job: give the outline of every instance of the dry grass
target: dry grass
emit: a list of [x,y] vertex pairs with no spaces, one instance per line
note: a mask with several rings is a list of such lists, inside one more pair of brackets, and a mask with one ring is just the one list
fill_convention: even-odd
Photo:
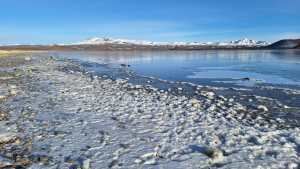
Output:
[[0,59],[2,57],[14,55],[26,53],[30,53],[33,51],[29,51],[15,50],[0,50]]

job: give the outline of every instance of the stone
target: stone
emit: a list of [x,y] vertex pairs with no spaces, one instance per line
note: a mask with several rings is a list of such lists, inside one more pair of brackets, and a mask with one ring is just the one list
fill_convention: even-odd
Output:
[[85,159],[87,160],[84,160],[82,165],[82,169],[90,169],[90,164],[91,160],[89,159]]
[[31,61],[31,57],[25,57],[25,61]]
[[157,163],[156,159],[151,159],[146,161],[143,163],[146,165],[155,165]]
[[138,164],[140,164],[144,161],[140,159],[136,159],[134,162]]
[[5,158],[1,156],[0,157],[0,168],[8,168],[13,165],[13,161],[9,159]]
[[288,169],[297,169],[298,168],[298,164],[294,163],[289,163],[287,166]]
[[8,118],[8,113],[5,112],[0,110],[0,121],[7,120]]
[[10,95],[14,96],[17,95],[18,92],[16,91],[18,90],[12,89],[10,90],[9,91]]
[[192,107],[199,108],[201,105],[199,101],[200,100],[194,99],[192,99],[191,102]]
[[265,112],[269,111],[268,110],[268,108],[267,107],[263,105],[259,105],[257,108],[260,110],[264,111]]
[[11,143],[16,141],[18,137],[17,138],[16,134],[12,133],[0,133],[0,144],[4,144]]
[[7,97],[8,96],[0,95],[0,101],[3,100],[5,100]]
[[224,160],[224,156],[222,151],[216,148],[208,148],[205,152],[206,155],[212,159],[210,161],[213,163],[219,163],[223,161]]

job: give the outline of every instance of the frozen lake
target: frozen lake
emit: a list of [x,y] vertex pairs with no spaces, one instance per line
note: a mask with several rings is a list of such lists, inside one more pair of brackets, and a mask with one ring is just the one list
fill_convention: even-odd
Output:
[[207,50],[203,51],[178,51],[124,52],[90,52],[64,53],[65,56],[91,62],[108,64],[113,67],[122,64],[130,65],[129,69],[133,70],[140,75],[156,77],[167,80],[192,82],[197,84],[217,86],[228,86],[232,85],[247,86],[252,86],[264,84],[283,85],[288,85],[296,87],[300,85],[300,50]]

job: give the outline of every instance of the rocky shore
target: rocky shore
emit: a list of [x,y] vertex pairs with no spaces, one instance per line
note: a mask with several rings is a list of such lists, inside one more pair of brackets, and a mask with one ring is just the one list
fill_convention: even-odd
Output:
[[[296,127],[284,128],[280,126],[280,119],[266,122],[264,117],[248,115],[245,107],[231,99],[220,96],[210,91],[203,90],[197,92],[204,98],[200,100],[184,96],[175,95],[165,91],[161,91],[149,86],[132,85],[123,79],[113,80],[101,77],[93,76],[77,63],[50,57],[40,57],[36,55],[24,54],[24,55],[1,58],[0,67],[0,168],[63,169],[141,168],[285,168],[296,169],[300,167],[300,128]],[[257,105],[257,111],[269,111],[262,105]]]

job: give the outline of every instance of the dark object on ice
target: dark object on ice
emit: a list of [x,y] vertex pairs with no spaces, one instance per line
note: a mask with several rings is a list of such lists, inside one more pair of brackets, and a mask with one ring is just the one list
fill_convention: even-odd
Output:
[[244,78],[243,78],[240,80],[246,81],[250,81],[250,78],[248,77]]
[[130,67],[130,65],[124,64],[119,64],[123,67]]

